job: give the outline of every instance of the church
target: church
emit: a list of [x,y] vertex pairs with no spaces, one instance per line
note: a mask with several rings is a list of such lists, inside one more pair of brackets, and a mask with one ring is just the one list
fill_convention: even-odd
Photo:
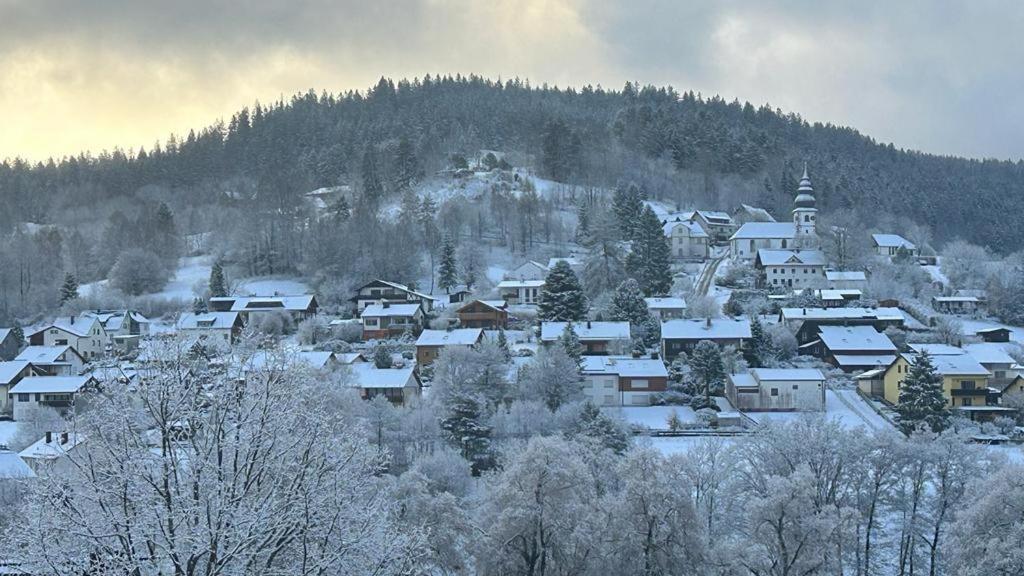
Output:
[[731,257],[746,260],[753,260],[761,249],[783,250],[799,248],[806,249],[816,249],[819,244],[816,232],[817,211],[810,178],[805,164],[795,199],[791,222],[746,222],[730,237]]

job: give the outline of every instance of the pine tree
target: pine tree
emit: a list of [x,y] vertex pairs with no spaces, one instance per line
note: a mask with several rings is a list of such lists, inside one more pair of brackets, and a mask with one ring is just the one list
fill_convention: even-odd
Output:
[[401,190],[408,189],[419,179],[422,174],[420,167],[419,161],[416,155],[414,146],[407,137],[402,137],[399,142],[396,152],[395,161],[395,190]]
[[538,312],[539,318],[543,321],[579,321],[585,318],[588,307],[587,299],[578,278],[567,262],[563,260],[556,263],[545,279],[545,284],[541,291]]
[[618,454],[624,453],[630,445],[630,440],[625,430],[610,417],[604,414],[598,407],[588,400],[584,404],[579,414],[569,427],[567,433],[568,438],[586,437],[598,441],[600,445]]
[[512,352],[504,329],[500,329],[497,339],[497,343],[498,347],[506,361],[510,361],[512,357]]
[[634,278],[629,278],[620,284],[613,295],[608,310],[609,318],[614,321],[627,321],[634,325],[639,325],[646,321],[649,315],[648,307],[638,282]]
[[194,314],[204,314],[208,312],[208,308],[207,303],[205,299],[200,297],[196,297],[193,302],[193,306],[192,309]]
[[692,371],[701,387],[704,397],[705,405],[710,406],[712,393],[722,386],[725,380],[725,373],[720,350],[717,344],[708,340],[702,340],[695,347],[690,357],[690,363]]
[[661,342],[661,323],[655,316],[648,314],[645,320],[640,326],[640,330],[641,336],[645,344],[649,348],[654,348]]
[[24,330],[21,324],[18,320],[15,320],[11,329],[13,337],[18,344],[19,351],[25,343],[25,337]]
[[438,274],[438,286],[442,289],[444,289],[446,294],[450,292],[450,289],[456,286],[458,282],[457,278],[458,270],[455,254],[455,247],[450,235],[446,234],[443,239]]
[[943,390],[943,379],[934,366],[927,352],[922,352],[916,356],[910,366],[909,371],[900,388],[899,399],[896,409],[900,417],[900,428],[905,434],[909,434],[922,425],[926,425],[934,432],[941,432],[949,426],[950,411]]
[[373,359],[376,368],[381,369],[388,369],[393,367],[393,359],[388,347],[380,343],[374,350]]
[[474,474],[478,474],[482,471],[490,468],[491,462],[491,429],[484,424],[485,418],[483,406],[474,396],[467,394],[458,394],[450,401],[448,414],[440,421],[440,426],[448,440],[458,449],[463,457],[472,464]]
[[581,244],[585,244],[591,236],[591,228],[590,223],[591,209],[581,198],[577,203],[577,225],[575,233],[576,241]]
[[209,281],[209,289],[211,297],[223,297],[227,296],[227,287],[222,264],[218,260],[212,265]]
[[613,209],[623,238],[629,240],[633,238],[638,228],[644,207],[642,201],[642,194],[638,186],[632,183],[627,187],[617,187],[613,197]]
[[69,272],[65,274],[65,278],[60,291],[60,304],[62,305],[79,297],[79,285],[73,274]]
[[333,207],[333,215],[336,221],[341,222],[347,222],[351,216],[351,208],[345,196],[341,195]]
[[626,260],[626,271],[639,282],[644,294],[649,296],[668,294],[672,284],[670,247],[663,233],[662,224],[649,206],[644,208],[634,237],[632,250]]
[[379,171],[376,152],[372,146],[366,149],[364,153],[362,165],[362,185],[364,198],[371,206],[376,206],[384,196],[384,189]]
[[763,326],[758,317],[754,316],[751,321],[751,337],[742,351],[744,359],[750,367],[764,367],[766,362],[772,357],[772,343],[769,334],[765,331]]
[[578,368],[582,368],[584,347],[574,329],[573,322],[567,322],[559,338],[559,344],[565,352],[576,364]]

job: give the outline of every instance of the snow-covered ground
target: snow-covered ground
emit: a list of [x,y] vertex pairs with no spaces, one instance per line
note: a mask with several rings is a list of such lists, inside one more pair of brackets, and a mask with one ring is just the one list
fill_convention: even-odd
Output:
[[159,292],[149,295],[149,297],[160,299],[190,301],[196,297],[195,287],[208,282],[212,265],[212,257],[207,255],[183,258],[179,267],[171,281]]
[[736,443],[742,441],[742,437],[709,437],[687,436],[685,437],[639,437],[635,438],[635,445],[643,447],[652,447],[667,456],[674,454],[684,454],[699,446],[708,443],[719,446],[724,449],[732,449]]
[[0,421],[0,444],[10,446],[16,435],[18,430],[18,423],[13,421]]
[[683,423],[694,423],[698,421],[695,411],[688,406],[623,406],[625,407],[607,408],[603,409],[607,414],[620,417],[629,424],[644,427],[653,430],[668,430],[667,422],[671,413],[675,412]]
[[[870,405],[859,396],[855,390],[827,390],[826,395],[826,410],[824,414],[826,418],[835,420],[845,427],[854,428],[862,426],[870,430],[880,430],[891,427],[889,423],[874,411]],[[780,421],[791,421],[796,419],[822,416],[816,412],[750,412],[746,414],[757,422]]]
[[309,286],[304,282],[298,279],[292,278],[252,278],[239,282],[236,291],[238,294],[247,295],[264,296],[283,295],[297,295],[309,293]]

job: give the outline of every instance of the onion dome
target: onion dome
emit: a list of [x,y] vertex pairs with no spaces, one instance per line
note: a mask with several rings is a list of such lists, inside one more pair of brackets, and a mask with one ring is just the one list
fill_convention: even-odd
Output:
[[807,167],[805,163],[803,174],[800,180],[796,198],[795,197],[794,203],[796,208],[815,208],[815,199],[813,195],[813,190],[810,179],[807,172]]

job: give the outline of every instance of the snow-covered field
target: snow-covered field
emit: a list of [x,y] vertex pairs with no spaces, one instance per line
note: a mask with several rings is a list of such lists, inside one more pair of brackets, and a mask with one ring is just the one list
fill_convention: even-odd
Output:
[[303,281],[293,278],[253,278],[240,281],[237,286],[236,293],[243,295],[267,296],[280,295],[297,295],[309,293],[309,286]]
[[697,415],[690,406],[624,406],[626,407],[608,408],[603,409],[607,414],[620,417],[629,424],[648,428],[652,430],[668,430],[667,421],[672,412],[676,413],[681,421],[685,423],[697,423]]
[[[826,390],[826,410],[824,414],[825,418],[835,420],[845,427],[854,428],[862,426],[870,430],[881,430],[892,426],[872,409],[870,405],[853,390]],[[801,418],[820,417],[821,413],[809,412],[752,412],[746,414],[759,423],[771,421],[790,421]]]

